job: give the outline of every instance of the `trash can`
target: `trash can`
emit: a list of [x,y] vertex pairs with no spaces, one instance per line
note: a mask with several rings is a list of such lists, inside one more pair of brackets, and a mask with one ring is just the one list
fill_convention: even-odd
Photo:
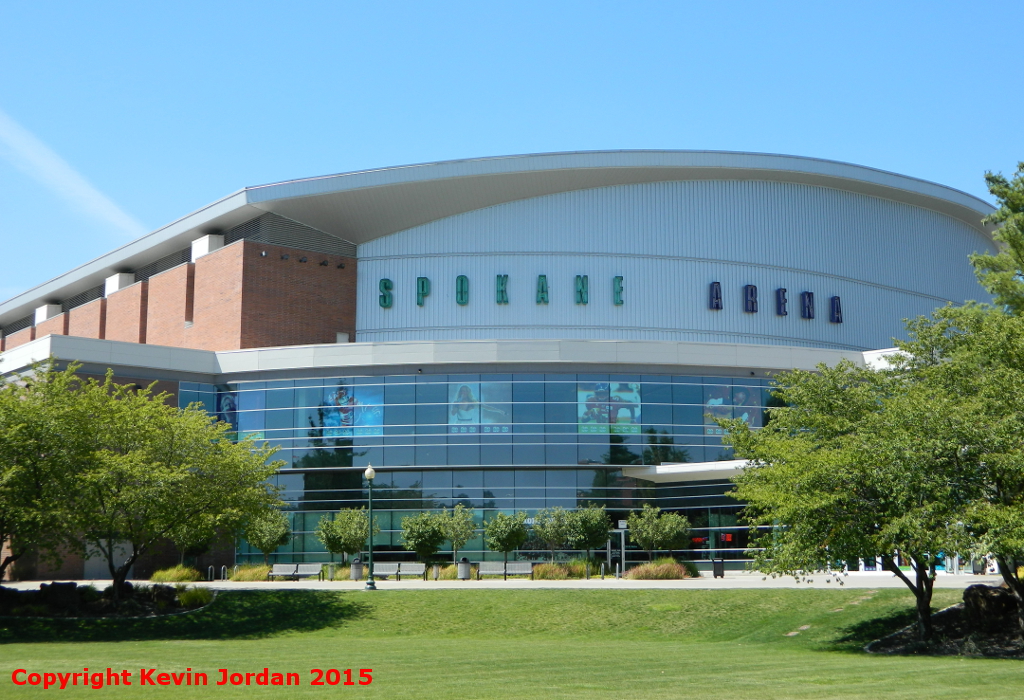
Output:
[[724,559],[720,559],[716,560],[713,560],[713,578],[724,578]]
[[471,576],[470,571],[470,562],[465,556],[457,563],[457,578],[460,580],[469,580]]
[[357,581],[361,580],[363,576],[363,565],[360,559],[357,557],[352,560],[350,570],[350,580]]
[[972,571],[973,575],[984,575],[985,573],[987,561],[984,557],[980,559],[972,559]]

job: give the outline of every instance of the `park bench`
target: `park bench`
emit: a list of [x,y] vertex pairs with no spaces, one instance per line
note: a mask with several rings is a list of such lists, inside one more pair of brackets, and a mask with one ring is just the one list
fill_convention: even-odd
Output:
[[291,578],[295,580],[306,577],[312,577],[316,576],[319,580],[323,580],[322,564],[317,563],[313,564],[274,564],[271,571],[268,574],[268,580],[277,577]]
[[397,576],[399,572],[399,563],[391,562],[383,562],[381,563],[374,563],[373,568],[373,574],[375,578],[383,578],[389,576]]
[[397,580],[401,580],[401,575],[412,576],[426,577],[426,565],[421,562],[401,562]]
[[499,575],[506,576],[506,572],[504,562],[483,561],[478,564],[477,575],[477,580],[480,580],[481,575]]
[[506,564],[506,576],[511,575],[529,575],[532,581],[534,577],[533,570],[533,563],[526,561],[513,561]]

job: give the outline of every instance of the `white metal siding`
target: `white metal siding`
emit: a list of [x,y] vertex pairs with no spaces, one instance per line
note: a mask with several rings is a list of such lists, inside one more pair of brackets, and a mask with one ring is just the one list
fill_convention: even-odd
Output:
[[[989,246],[983,235],[956,219],[928,209],[829,188],[764,181],[685,181],[620,186],[550,195],[469,212],[387,236],[360,246],[357,341],[508,338],[603,338],[737,342],[865,349],[891,346],[891,338],[903,335],[902,318],[929,312],[941,303],[983,297],[965,256]],[[573,281],[576,274],[590,275],[590,303],[584,307],[573,304]],[[756,314],[743,313],[741,292],[744,284],[758,285],[761,310]],[[379,308],[377,285],[382,276],[395,282],[395,302],[392,309]],[[818,318],[810,321],[799,318],[799,293],[814,291]],[[462,273],[470,278],[470,304],[461,308],[454,300],[455,278]],[[721,281],[726,309],[714,312],[707,308],[708,283]],[[494,304],[494,280],[496,274],[509,274],[509,305]],[[546,306],[534,304],[536,275],[548,275],[552,301]],[[415,278],[430,277],[433,291],[422,308],[415,304]],[[774,316],[774,289],[789,289],[790,315]],[[625,277],[625,306],[612,306],[611,279],[616,274]],[[828,323],[828,298],[842,296],[844,324]]]

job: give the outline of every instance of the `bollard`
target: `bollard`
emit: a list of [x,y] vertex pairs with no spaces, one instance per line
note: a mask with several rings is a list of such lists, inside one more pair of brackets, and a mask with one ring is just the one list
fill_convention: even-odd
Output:
[[585,564],[585,579],[588,580],[590,579],[589,562],[590,561],[586,561]]
[[207,580],[210,581],[214,581],[215,570],[213,565],[208,566],[207,576]]
[[437,563],[432,566],[433,578],[436,582],[439,578],[440,567]]
[[335,565],[333,562],[328,564],[328,580],[333,581],[335,574]]
[[606,566],[604,561],[603,563],[602,561],[600,571],[601,580],[605,580],[605,570]]
[[621,577],[620,570],[620,563],[617,562],[616,565],[615,578],[618,579]]

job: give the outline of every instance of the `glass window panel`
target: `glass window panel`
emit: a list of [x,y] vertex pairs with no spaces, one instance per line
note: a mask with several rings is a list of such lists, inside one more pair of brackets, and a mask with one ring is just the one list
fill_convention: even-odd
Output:
[[690,405],[682,406],[678,405],[673,407],[673,413],[672,422],[677,425],[687,425],[691,426],[702,425],[704,422],[704,407],[701,405]]
[[388,383],[385,387],[384,395],[386,403],[390,405],[407,404],[415,404],[417,386],[414,384],[392,384]]
[[545,398],[544,394],[545,390],[544,384],[539,382],[517,382],[513,384],[513,400],[516,402],[543,402]]
[[451,471],[447,470],[426,470],[422,472],[422,487],[425,492],[437,489],[451,489],[453,484],[453,476]]
[[480,447],[480,464],[486,466],[491,466],[512,465],[512,444],[494,444],[482,443]]
[[659,383],[643,383],[641,389],[641,394],[646,412],[648,403],[664,403],[668,404],[673,402],[673,387],[671,384]]
[[699,385],[685,384],[676,384],[672,386],[673,403],[678,404],[704,404],[703,386]]
[[544,408],[544,415],[547,423],[552,423],[571,424],[573,432],[576,432],[577,412],[577,407],[575,401],[575,385],[572,385],[573,393],[573,403],[547,404]]
[[448,400],[448,396],[447,385],[443,383],[436,383],[432,384],[416,384],[415,391],[416,402],[422,404],[446,404]]
[[541,444],[515,444],[513,447],[513,464],[518,465],[541,465],[545,463],[545,456],[544,454],[545,446]]
[[265,428],[264,411],[247,411],[238,413],[238,430],[244,432],[257,431],[261,431]]
[[577,446],[574,444],[547,444],[545,447],[545,458],[544,463],[551,465],[575,465],[577,462]]
[[289,408],[284,410],[269,410],[264,413],[265,419],[265,428],[268,430],[287,429],[294,427],[294,418],[295,412]]
[[576,470],[565,469],[552,470],[548,469],[545,475],[545,483],[547,487],[568,488],[575,490],[576,486]]
[[392,472],[393,487],[397,489],[417,489],[422,488],[423,472],[419,470],[396,470]]
[[545,419],[545,405],[542,403],[517,403],[513,405],[513,415],[515,423],[544,423]]
[[[575,381],[570,382],[548,383],[545,387],[545,399],[549,402],[559,402],[574,403],[576,400],[576,390]],[[566,375],[567,377],[573,375]]]
[[457,466],[463,465],[466,466],[474,466],[480,463],[480,445],[448,445],[447,464]]
[[484,484],[483,476],[484,472],[479,470],[458,470],[453,472],[453,487],[458,488],[482,488]]
[[179,390],[178,397],[178,406],[182,408],[186,407],[191,404],[199,401],[199,393],[194,391]]
[[515,508],[518,510],[537,510],[545,507],[545,499],[542,490],[536,490],[537,494],[533,496],[529,496],[525,494],[521,495],[517,493],[515,500]]
[[294,393],[296,406],[301,407],[316,407],[321,405],[323,398],[323,387],[322,384],[316,387],[309,387],[297,388]]
[[562,489],[557,489],[553,491],[550,490],[545,493],[545,507],[549,508],[558,507],[565,509],[572,509],[577,507],[577,498],[575,492]]
[[411,426],[415,424],[416,410],[416,405],[387,405],[385,408],[385,425],[396,425]]
[[[431,424],[432,425],[440,425],[448,423],[448,403],[440,403],[438,404],[420,404],[415,407],[415,420],[416,424],[421,425]],[[446,385],[432,385],[435,386],[448,386]]]
[[411,446],[393,446],[384,448],[384,466],[392,467],[393,466],[413,466],[415,463],[415,448]]
[[545,485],[545,470],[536,469],[538,470],[515,470],[514,483],[517,489],[528,487],[543,488]]
[[357,467],[366,467],[372,464],[376,467],[384,467],[383,448],[381,447],[361,446],[353,452],[353,465]]
[[577,452],[577,463],[581,465],[598,464],[604,464],[609,448],[606,438],[603,444],[582,443],[578,445]]
[[294,404],[294,390],[290,389],[280,389],[266,392],[266,408],[291,408]]
[[651,404],[644,401],[642,412],[642,417],[644,422],[669,424],[673,422],[673,406],[665,404]]
[[495,488],[508,490],[514,487],[515,481],[515,472],[512,470],[490,470],[483,472],[484,487],[491,489]]
[[441,445],[431,445],[429,446],[417,446],[415,449],[415,463],[419,466],[442,466],[447,464],[447,446]]

